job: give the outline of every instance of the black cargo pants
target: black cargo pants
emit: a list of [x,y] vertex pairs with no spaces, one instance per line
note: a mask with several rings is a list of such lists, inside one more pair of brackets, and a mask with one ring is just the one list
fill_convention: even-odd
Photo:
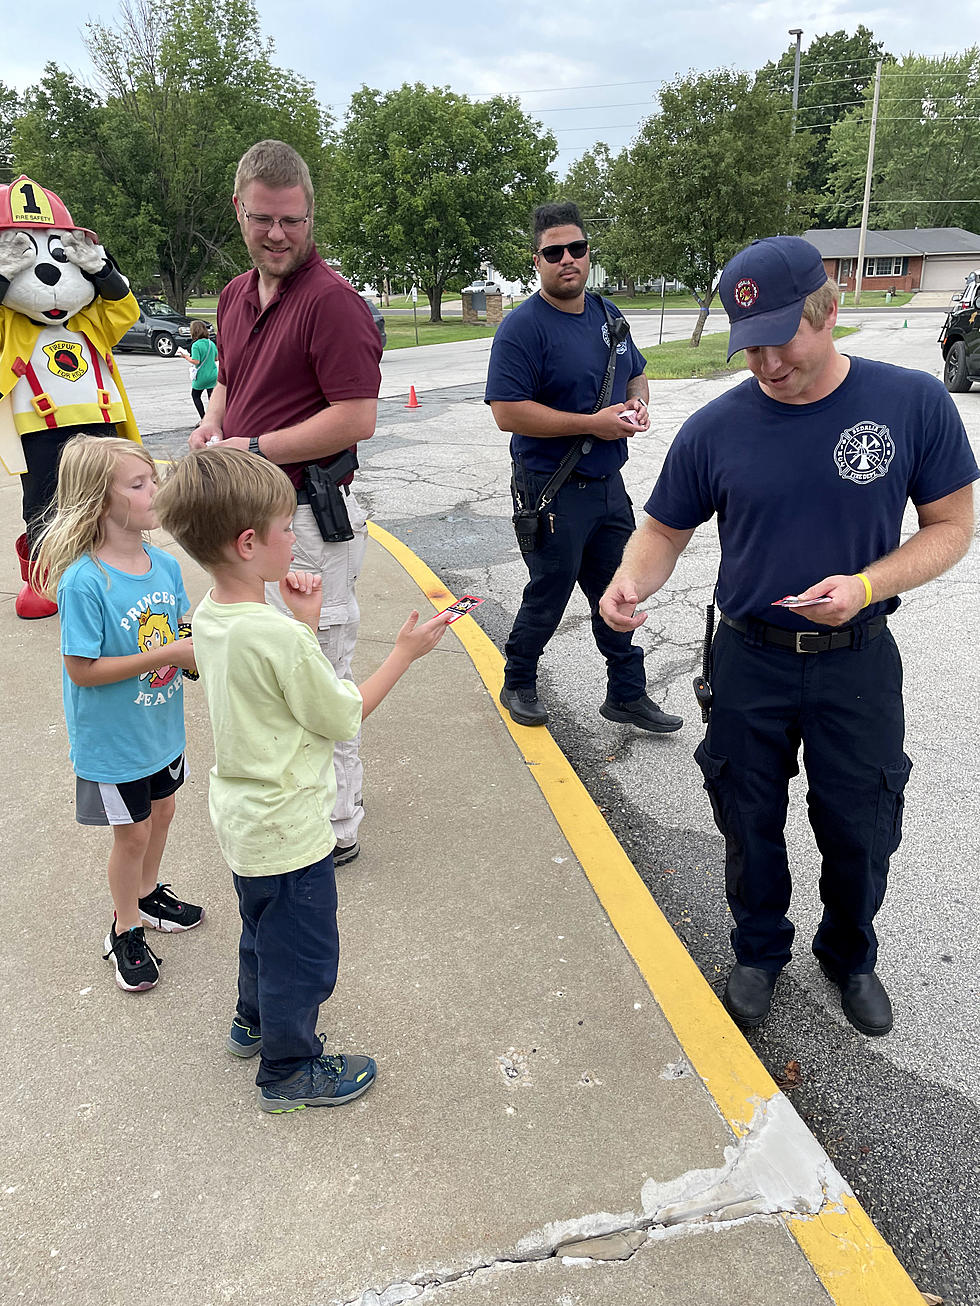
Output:
[[717,824],[726,841],[726,892],[735,923],[731,943],[740,964],[777,972],[790,960],[794,929],[787,917],[792,889],[784,835],[790,778],[797,774],[800,743],[808,782],[808,815],[821,856],[820,892],[824,913],[813,943],[813,952],[829,969],[840,975],[871,971],[877,960],[877,938],[872,923],[885,895],[889,859],[900,843],[905,787],[912,764],[905,754],[901,658],[888,628],[876,638],[854,647],[805,654],[759,642],[720,624],[712,648],[711,680],[714,699],[706,736],[696,753]]

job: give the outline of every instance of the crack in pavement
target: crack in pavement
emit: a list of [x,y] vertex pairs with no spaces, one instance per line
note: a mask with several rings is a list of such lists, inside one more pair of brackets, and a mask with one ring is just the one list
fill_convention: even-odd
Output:
[[511,1253],[467,1266],[426,1271],[411,1279],[394,1282],[382,1288],[368,1287],[354,1298],[334,1299],[335,1306],[399,1306],[406,1302],[432,1299],[443,1290],[549,1259],[593,1263],[631,1260],[649,1241],[716,1231],[726,1226],[786,1216],[812,1219],[829,1210],[842,1210],[849,1187],[781,1092],[766,1101],[757,1101],[749,1130],[725,1151],[725,1163],[717,1169],[692,1171],[665,1182],[646,1180],[640,1194],[643,1214],[599,1212],[548,1224],[523,1236]]

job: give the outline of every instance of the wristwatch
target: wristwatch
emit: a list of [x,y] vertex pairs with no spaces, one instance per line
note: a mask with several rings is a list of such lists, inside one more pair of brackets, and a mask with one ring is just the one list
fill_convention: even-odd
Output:
[[251,453],[261,457],[265,457],[259,446],[259,436],[255,435],[249,438],[248,447],[248,451]]

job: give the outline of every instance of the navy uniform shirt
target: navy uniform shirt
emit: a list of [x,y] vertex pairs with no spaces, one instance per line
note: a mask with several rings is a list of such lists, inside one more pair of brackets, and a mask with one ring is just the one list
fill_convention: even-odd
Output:
[[[829,396],[812,404],[788,405],[769,398],[753,376],[692,415],[678,432],[645,509],[649,515],[670,528],[688,531],[717,513],[722,559],[716,601],[723,612],[734,620],[756,619],[794,629],[814,629],[802,614],[770,605],[784,596],[798,593],[832,574],[854,574],[899,546],[904,511],[909,500],[916,506],[934,502],[975,481],[980,473],[956,407],[940,382],[923,372],[852,357],[847,377]],[[870,606],[866,615],[893,611],[900,601],[896,597]]]
[[[583,314],[564,313],[536,294],[504,318],[496,333],[491,350],[485,401],[533,401],[563,412],[591,414],[599,397],[608,364],[610,349],[605,315],[598,297],[587,293]],[[510,454],[532,471],[553,473],[578,436],[540,438],[513,433]],[[627,460],[627,437],[614,441],[595,440],[592,449],[575,466],[575,475],[602,477],[618,470]],[[611,404],[625,402],[627,383],[645,370],[645,361],[629,337],[618,345]],[[607,301],[611,317],[622,317],[620,311]]]

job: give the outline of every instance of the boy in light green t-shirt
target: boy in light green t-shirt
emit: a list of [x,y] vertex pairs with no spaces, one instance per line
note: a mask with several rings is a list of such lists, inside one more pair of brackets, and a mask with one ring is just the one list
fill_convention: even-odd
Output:
[[[376,1062],[364,1055],[327,1055],[315,1032],[319,1008],[334,990],[339,955],[331,814],[336,794],[333,764],[333,740],[350,739],[411,664],[438,644],[450,619],[443,613],[418,626],[418,612],[411,613],[383,665],[359,687],[337,677],[314,635],[320,612],[320,576],[291,570],[295,489],[279,467],[253,454],[216,447],[194,451],[176,464],[153,503],[162,526],[213,576],[214,584],[192,617],[195,653],[211,717],[216,756],[209,790],[210,815],[223,853],[232,870],[242,919],[237,1009],[226,1046],[239,1057],[262,1052],[257,1080],[260,1107],[274,1113],[347,1103],[368,1089],[377,1075]],[[295,622],[265,604],[264,584],[277,581]]]

